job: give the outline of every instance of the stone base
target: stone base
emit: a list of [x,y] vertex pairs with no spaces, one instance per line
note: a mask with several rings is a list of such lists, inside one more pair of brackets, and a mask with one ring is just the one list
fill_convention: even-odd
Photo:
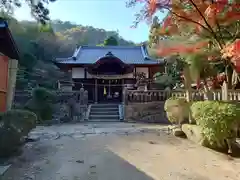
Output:
[[12,166],[10,165],[6,165],[4,166],[0,166],[0,180],[2,175],[3,176],[6,171]]
[[174,136],[179,137],[186,137],[185,133],[179,128],[175,128],[175,130],[174,128],[172,132]]
[[131,121],[149,123],[158,123],[169,124],[169,122],[166,116],[166,114],[164,110],[164,101],[160,102],[156,102],[138,103],[134,103],[126,105],[125,106],[125,121]]
[[201,134],[201,130],[199,126],[190,124],[183,124],[182,127],[182,131],[184,132],[188,139],[198,144],[203,145],[204,145],[204,141],[205,141],[202,132]]

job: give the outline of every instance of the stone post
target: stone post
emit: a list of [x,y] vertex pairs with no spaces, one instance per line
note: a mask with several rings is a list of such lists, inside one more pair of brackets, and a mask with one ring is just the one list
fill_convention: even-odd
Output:
[[221,89],[222,91],[222,100],[224,101],[228,101],[228,86],[226,82],[227,81],[224,81]]
[[81,88],[80,91],[80,97],[79,101],[80,105],[84,105],[84,88]]
[[16,81],[17,72],[18,68],[18,60],[12,59],[7,60],[9,61],[8,68],[8,81],[7,98],[7,110],[10,110],[11,109],[14,96]]
[[123,104],[126,105],[128,104],[127,100],[128,101],[127,95],[128,97],[128,91],[126,87],[124,87],[123,92]]
[[83,116],[84,118],[82,119],[85,119],[87,115],[88,107],[88,91],[86,90],[84,91],[83,100],[84,105],[83,112]]
[[126,107],[128,103],[128,91],[127,87],[123,86],[122,99],[122,113],[123,119],[121,120],[125,120],[125,116],[126,108],[128,107]]
[[95,79],[95,84],[94,91],[95,89],[94,93],[95,97],[94,95],[95,99],[94,97],[95,101],[95,104],[97,104],[98,100],[98,91],[97,87],[98,89],[97,83],[97,79]]
[[86,90],[85,89],[83,97],[84,101],[84,105],[87,105],[88,103],[88,91]]

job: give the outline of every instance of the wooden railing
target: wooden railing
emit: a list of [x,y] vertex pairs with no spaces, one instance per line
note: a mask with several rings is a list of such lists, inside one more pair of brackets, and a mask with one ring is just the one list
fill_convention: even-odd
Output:
[[170,95],[169,92],[162,90],[150,90],[146,91],[132,90],[127,90],[125,96],[125,101],[126,103],[141,102],[146,102],[161,101],[165,101],[168,97],[169,99]]
[[[206,96],[204,92],[195,90],[192,90],[190,94],[192,100],[196,101],[199,100],[205,100],[206,98]],[[208,92],[210,93],[209,95],[211,96],[213,100],[222,100],[222,94],[221,90],[216,90]],[[183,91],[177,91],[173,90],[172,92],[171,90],[171,97],[175,97],[186,98],[186,91],[182,90]]]
[[[132,90],[128,90],[126,91],[125,92],[124,99],[126,104],[129,103],[142,103],[158,101],[164,101],[169,98],[172,97],[186,98],[187,94],[185,90],[174,90],[170,91],[160,90],[150,90],[146,91]],[[191,90],[190,95],[190,99],[194,101],[202,101],[207,99],[206,95],[204,92],[196,90]],[[240,101],[240,90],[228,90],[227,95],[228,93],[227,100],[230,101]],[[222,90],[213,90],[215,91],[210,91],[208,95],[210,96],[212,100],[220,101],[226,99],[223,99],[223,94]]]
[[231,101],[240,101],[240,90],[228,90],[228,99]]

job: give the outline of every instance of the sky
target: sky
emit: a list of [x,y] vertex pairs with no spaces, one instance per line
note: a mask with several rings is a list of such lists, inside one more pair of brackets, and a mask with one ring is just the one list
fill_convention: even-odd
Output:
[[[126,8],[126,0],[57,0],[57,1],[48,5],[50,12],[50,17],[52,20],[57,19],[64,21],[69,21],[77,24],[86,25],[92,26],[96,28],[102,28],[106,30],[114,30],[119,32],[120,36],[127,40],[130,40],[136,42],[140,42],[144,41],[148,39],[149,29],[149,25],[145,22],[140,23],[137,28],[131,28],[132,24],[135,19],[135,13],[141,9],[141,4],[134,8]],[[31,16],[30,11],[27,5],[23,5],[22,7],[15,10],[15,17],[20,20],[34,20]],[[159,16],[160,19],[164,17],[161,13]]]

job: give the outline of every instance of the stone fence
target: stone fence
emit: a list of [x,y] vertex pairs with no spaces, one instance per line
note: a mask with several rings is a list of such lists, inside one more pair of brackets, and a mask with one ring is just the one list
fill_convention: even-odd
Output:
[[207,95],[203,91],[193,90],[189,91],[183,90],[149,90],[145,91],[133,90],[124,90],[123,101],[124,105],[124,110],[125,120],[128,121],[135,120],[133,121],[165,123],[168,122],[166,116],[164,109],[164,104],[167,99],[171,97],[180,97],[185,98],[192,101],[203,101],[210,97],[211,97],[211,100],[224,101],[236,101],[236,102],[240,101],[240,90],[232,90],[228,89],[226,84],[223,84],[222,89],[209,91]]

